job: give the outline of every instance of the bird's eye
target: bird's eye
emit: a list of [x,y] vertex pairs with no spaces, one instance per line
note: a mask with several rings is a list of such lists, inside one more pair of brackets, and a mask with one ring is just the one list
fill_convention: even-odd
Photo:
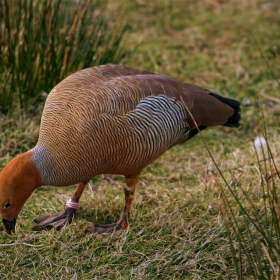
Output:
[[10,202],[6,202],[4,206],[4,209],[6,209],[10,207],[11,205],[11,203]]

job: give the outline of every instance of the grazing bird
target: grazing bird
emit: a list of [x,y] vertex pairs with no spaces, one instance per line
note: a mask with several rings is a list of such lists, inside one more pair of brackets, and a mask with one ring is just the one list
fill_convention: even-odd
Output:
[[125,205],[119,221],[113,224],[97,224],[87,227],[92,232],[120,235],[126,228],[136,185],[142,170],[174,145],[184,143],[206,127],[219,125],[235,127],[239,127],[240,113],[240,102],[220,96],[197,86],[181,82],[173,78],[135,69],[117,65],[104,65],[78,71],[65,79],[52,89],[46,101],[42,117],[38,142],[34,148],[16,157],[7,164],[0,174],[0,212],[5,228],[8,233],[14,232],[17,217],[25,202],[36,189],[44,185],[63,186],[78,184],[76,189],[71,199],[67,201],[65,210],[59,213],[36,218],[33,230],[39,230],[50,228],[60,229],[64,225],[71,222],[79,207],[79,200],[87,183],[94,176],[100,174],[119,174],[125,176],[125,185],[124,189]]

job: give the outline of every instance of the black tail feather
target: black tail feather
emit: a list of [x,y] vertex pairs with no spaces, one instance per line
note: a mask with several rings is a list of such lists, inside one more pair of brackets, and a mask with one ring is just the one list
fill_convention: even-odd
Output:
[[199,129],[196,128],[191,130],[189,134],[189,138],[187,139],[190,139],[194,136],[200,132],[198,131],[201,131],[206,128],[208,127],[206,126],[199,126]]
[[[230,118],[229,116],[228,121],[222,126],[233,127],[239,127],[240,125],[239,120],[240,122],[241,117],[240,113],[241,109],[240,106],[240,102],[230,98],[226,98],[214,93],[210,92],[209,93],[214,96],[222,102],[229,106],[229,107],[233,108],[234,112],[234,113]],[[202,130],[208,127],[206,126],[198,126],[200,127],[191,130],[189,134],[189,139],[196,135],[197,134]]]
[[240,105],[240,102],[230,98],[226,98],[221,96],[217,94],[209,93],[214,96],[222,102],[234,109],[234,113],[223,126],[234,127],[239,127],[240,125],[239,120],[240,122],[241,116],[239,112],[241,111]]

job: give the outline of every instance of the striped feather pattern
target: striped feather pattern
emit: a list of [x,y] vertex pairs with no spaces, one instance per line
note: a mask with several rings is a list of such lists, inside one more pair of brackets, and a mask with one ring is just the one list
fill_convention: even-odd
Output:
[[45,184],[60,186],[68,185],[86,181],[97,174],[108,173],[127,175],[135,175],[140,173],[142,169],[174,145],[188,141],[188,131],[196,128],[195,123],[199,126],[224,125],[233,114],[234,110],[207,91],[196,86],[180,82],[172,78],[122,66],[112,65],[104,65],[83,70],[69,76],[55,87],[48,96],[43,113],[42,118],[38,143],[33,150],[34,154],[33,160]]

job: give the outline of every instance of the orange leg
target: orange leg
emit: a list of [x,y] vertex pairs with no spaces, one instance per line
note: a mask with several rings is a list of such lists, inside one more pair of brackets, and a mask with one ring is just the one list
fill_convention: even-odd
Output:
[[[35,225],[32,229],[36,231],[38,231],[46,229],[54,228],[57,230],[61,229],[64,225],[69,224],[71,223],[74,216],[76,215],[78,207],[78,203],[81,196],[87,184],[87,182],[83,182],[85,183],[79,183],[70,201],[67,202],[67,206],[66,209],[58,213],[54,214],[45,215],[34,219],[34,222],[38,225]],[[75,208],[70,207],[72,204]]]
[[81,196],[88,182],[83,182],[85,183],[79,183],[76,188],[74,193],[71,198],[71,200],[76,202],[78,203]]
[[127,228],[128,224],[128,219],[130,212],[136,186],[138,182],[140,173],[137,176],[133,177],[126,176],[126,187],[124,188],[125,200],[125,204],[124,209],[120,216],[120,220],[116,223],[110,224],[101,224],[89,225],[87,228],[88,231],[92,233],[97,233],[101,234],[104,233],[110,235],[119,235]]

